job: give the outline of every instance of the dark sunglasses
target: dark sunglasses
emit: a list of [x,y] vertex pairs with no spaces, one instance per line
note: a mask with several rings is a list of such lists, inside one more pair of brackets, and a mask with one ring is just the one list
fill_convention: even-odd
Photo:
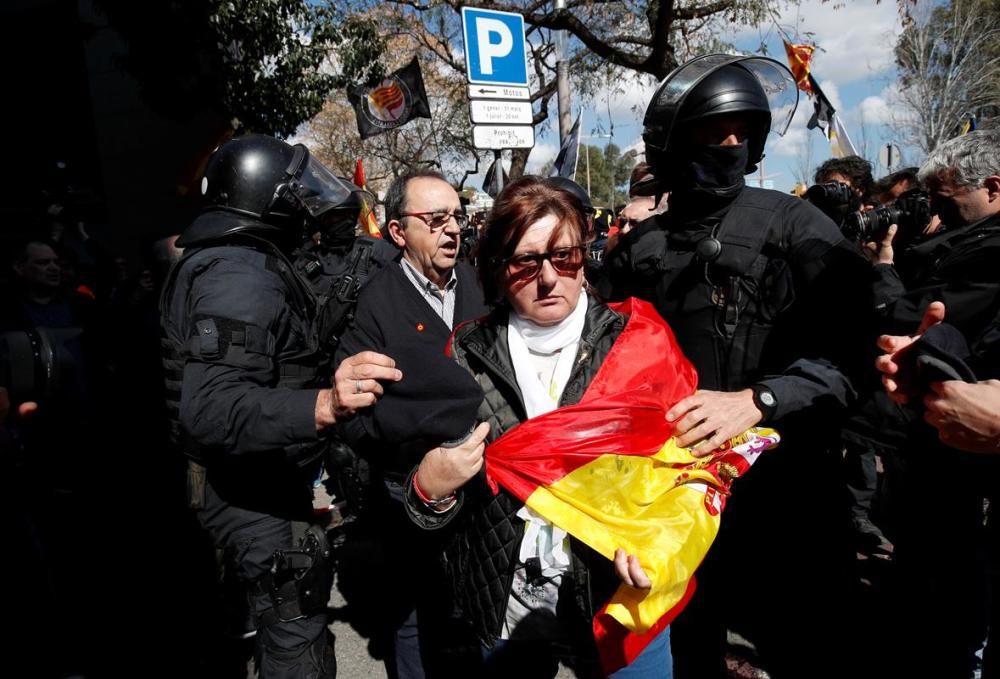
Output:
[[587,247],[583,245],[564,247],[545,253],[528,253],[515,255],[503,261],[510,276],[520,278],[534,278],[540,272],[543,262],[547,260],[558,273],[566,275],[575,275],[583,265]]

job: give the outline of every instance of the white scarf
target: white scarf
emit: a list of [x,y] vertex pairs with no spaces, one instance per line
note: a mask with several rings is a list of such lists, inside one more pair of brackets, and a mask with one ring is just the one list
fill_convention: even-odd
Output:
[[[531,418],[555,410],[572,371],[584,327],[588,304],[586,293],[581,291],[576,307],[567,318],[553,326],[541,326],[520,317],[512,310],[509,315],[508,330],[509,351],[527,414]],[[526,522],[524,536],[521,543],[519,556],[522,563],[533,557],[539,557],[543,575],[550,577],[568,570],[570,563],[566,531],[550,523],[526,506],[516,514]],[[559,353],[550,385],[544,385],[535,370],[531,355],[532,351],[537,354]]]
[[[527,416],[531,418],[548,412],[557,408],[559,400],[570,376],[583,331],[588,303],[586,293],[582,291],[576,306],[569,316],[555,326],[540,326],[519,316],[512,310],[509,315],[508,332],[508,345],[517,381],[524,403]],[[535,371],[530,353],[543,354],[552,354],[558,351],[559,355],[550,385],[544,385]]]

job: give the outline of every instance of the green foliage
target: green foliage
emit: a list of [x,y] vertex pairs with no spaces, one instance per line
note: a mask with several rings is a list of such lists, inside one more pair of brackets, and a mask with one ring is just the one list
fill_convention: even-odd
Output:
[[213,107],[249,131],[287,136],[320,110],[327,93],[350,82],[377,79],[383,74],[380,58],[385,45],[373,25],[360,17],[347,15],[334,4],[309,3],[304,0],[174,0],[170,2],[135,2],[131,0],[99,0],[98,7],[106,13],[110,24],[129,44],[121,62],[139,82],[148,103],[163,115],[181,119],[192,108],[191,101]]
[[580,157],[577,165],[576,182],[587,189],[589,173],[589,191],[593,202],[596,206],[621,208],[627,200],[627,185],[630,174],[636,162],[636,151],[630,151],[623,154],[617,145],[609,143],[603,150],[597,146],[580,145]]

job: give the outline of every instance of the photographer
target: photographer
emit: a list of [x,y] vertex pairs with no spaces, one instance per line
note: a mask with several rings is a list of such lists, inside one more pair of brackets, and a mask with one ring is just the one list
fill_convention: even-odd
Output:
[[858,156],[848,156],[841,158],[831,158],[824,162],[816,171],[814,176],[815,184],[806,191],[805,198],[817,207],[842,228],[850,214],[864,211],[871,208],[871,193],[874,183],[871,164]]
[[[871,413],[873,394],[879,391],[877,383],[872,380],[871,384],[857,384],[859,399],[846,423],[843,435],[845,484],[848,490],[855,547],[861,554],[883,556],[893,549],[877,524],[872,519],[873,502],[878,490],[877,453],[883,442],[871,440],[870,432],[884,432],[886,423]],[[857,224],[867,210],[871,209],[871,194],[874,185],[871,163],[857,156],[827,159],[815,172],[815,184],[806,191],[805,198],[812,203],[838,224],[845,236],[854,241],[858,240]]]
[[[985,635],[985,610],[983,552],[983,476],[965,456],[946,455],[935,431],[924,423],[919,402],[905,410],[910,420],[904,452],[887,458],[886,481],[891,489],[888,517],[896,550],[898,621],[891,627],[898,636],[900,660],[910,658],[909,649],[920,648],[917,671],[934,676],[967,676],[972,670],[975,651]],[[1000,255],[1000,131],[977,131],[945,142],[932,152],[918,173],[929,193],[929,209],[941,217],[944,229],[910,249],[918,254],[904,280],[894,265],[896,227],[890,227],[884,237],[874,244],[873,289],[877,309],[885,333],[900,336],[917,328],[930,302],[943,302],[948,310],[948,320],[962,342],[972,347],[986,333],[995,319],[1000,288],[1000,269],[996,264]],[[949,466],[963,482],[947,483],[942,478],[942,461],[947,458]],[[927,627],[925,620],[943,621],[939,625]],[[924,592],[918,601],[912,597],[914,591]]]

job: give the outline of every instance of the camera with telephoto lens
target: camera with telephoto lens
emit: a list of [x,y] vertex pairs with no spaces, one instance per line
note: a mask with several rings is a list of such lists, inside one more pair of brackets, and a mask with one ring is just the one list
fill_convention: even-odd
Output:
[[818,207],[829,206],[837,206],[846,205],[852,202],[855,197],[853,190],[849,185],[841,182],[828,182],[814,185],[807,190],[805,195],[806,199]]
[[805,193],[805,199],[811,203],[838,225],[843,225],[846,218],[860,207],[860,198],[849,185],[841,182],[834,181],[812,185]]
[[861,213],[854,213],[848,216],[841,227],[845,237],[862,242],[871,242],[879,240],[885,235],[892,224],[896,224],[900,232],[912,234],[922,232],[932,219],[928,194],[920,189],[912,189],[900,195],[894,203]]

